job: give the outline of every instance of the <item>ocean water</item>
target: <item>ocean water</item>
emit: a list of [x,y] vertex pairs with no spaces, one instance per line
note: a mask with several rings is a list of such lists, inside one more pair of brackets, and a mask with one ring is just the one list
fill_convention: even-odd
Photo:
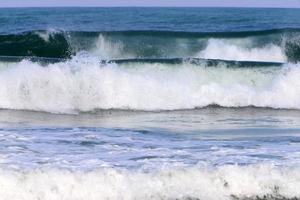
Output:
[[126,200],[138,199],[185,200],[261,200],[300,199],[300,35],[300,9],[214,8],[8,8],[0,8],[0,199],[11,200],[97,200],[101,199]]

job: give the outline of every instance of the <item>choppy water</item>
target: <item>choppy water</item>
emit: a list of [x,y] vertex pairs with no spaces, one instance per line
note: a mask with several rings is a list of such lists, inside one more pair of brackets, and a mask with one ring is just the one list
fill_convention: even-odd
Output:
[[0,9],[0,190],[0,199],[33,199],[46,200],[66,199],[202,199],[209,200],[232,199],[300,199],[300,100],[299,62],[300,57],[299,22],[300,13],[298,9],[143,8],[28,8],[24,9]]

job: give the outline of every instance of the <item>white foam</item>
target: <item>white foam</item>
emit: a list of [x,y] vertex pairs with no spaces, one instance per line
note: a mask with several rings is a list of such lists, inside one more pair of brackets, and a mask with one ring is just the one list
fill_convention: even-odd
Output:
[[236,69],[223,67],[209,68],[187,64],[171,66],[163,64],[135,64],[125,67],[112,64],[100,68],[97,59],[89,58],[78,58],[67,62],[54,64],[44,67],[28,61],[12,64],[0,70],[0,109],[21,109],[65,113],[77,111],[90,111],[96,109],[122,109],[155,110],[190,109],[197,107],[203,107],[212,104],[228,107],[252,106],[281,108],[293,108],[300,109],[300,83],[299,79],[300,71],[297,65],[290,65],[281,70],[267,68],[257,69]]
[[259,61],[282,62],[286,62],[287,59],[285,53],[281,47],[273,44],[269,44],[265,46],[261,47],[250,47],[251,41],[247,41],[246,39],[242,40],[237,40],[215,39],[209,39],[208,43],[205,49],[200,52],[197,56],[198,57],[210,59],[236,60],[245,61]]
[[110,200],[119,199],[129,200],[134,199],[189,199],[223,200],[232,199],[232,195],[239,198],[245,198],[264,197],[264,195],[289,198],[300,197],[300,171],[296,169],[287,170],[277,169],[271,166],[265,166],[264,165],[247,167],[227,166],[215,170],[197,169],[192,169],[162,170],[150,173],[123,171],[119,171],[112,169],[101,170],[90,172],[76,172],[49,170],[40,170],[25,172],[0,171],[0,195],[2,199],[11,200],[33,200],[37,199],[42,200],[55,200],[62,199],[67,200],[106,199]]

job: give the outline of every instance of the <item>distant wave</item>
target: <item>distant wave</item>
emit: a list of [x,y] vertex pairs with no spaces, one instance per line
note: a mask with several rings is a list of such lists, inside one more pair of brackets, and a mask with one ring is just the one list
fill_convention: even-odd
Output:
[[245,60],[252,61],[297,62],[300,58],[300,29],[275,29],[273,30],[252,31],[244,32],[181,32],[159,31],[126,31],[104,32],[67,32],[54,30],[46,31],[34,31],[8,35],[0,35],[0,56],[32,56],[58,58],[69,58],[81,52],[86,52],[104,59],[150,58],[196,57],[210,59]]
[[225,166],[215,170],[188,169],[160,170],[152,173],[123,171],[111,169],[105,169],[88,172],[76,172],[53,170],[38,170],[27,172],[0,171],[0,178],[1,188],[0,193],[1,197],[7,200],[24,199],[38,199],[42,200],[51,199],[75,199],[79,200],[92,199],[106,199],[110,200],[125,199],[142,199],[146,200],[157,199],[165,200],[169,199],[188,200],[194,199],[217,200],[228,200],[237,199],[241,200],[272,199],[282,200],[295,199],[300,199],[300,194],[299,190],[300,184],[300,177],[299,170],[295,169],[279,169],[271,166],[262,165],[245,167],[235,166]]

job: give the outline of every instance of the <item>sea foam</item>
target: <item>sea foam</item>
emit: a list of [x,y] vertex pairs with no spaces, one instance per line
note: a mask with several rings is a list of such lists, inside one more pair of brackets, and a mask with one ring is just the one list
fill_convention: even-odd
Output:
[[257,166],[240,167],[238,166],[224,166],[214,170],[202,169],[172,169],[153,172],[140,172],[120,171],[112,169],[105,169],[88,172],[79,172],[48,170],[34,170],[26,172],[0,171],[0,181],[1,187],[0,194],[1,198],[9,200],[15,199],[24,200],[30,199],[49,200],[63,199],[67,200],[102,199],[124,199],[128,200],[135,199],[197,199],[216,200],[270,198],[286,199],[287,198],[299,198],[300,194],[299,190],[300,184],[300,172],[296,169],[278,169],[272,166],[261,165]]
[[291,64],[281,68],[272,67],[258,68],[231,68],[221,64],[215,67],[198,66],[186,63],[177,65],[157,64],[147,64],[139,63],[123,65],[111,64],[101,65],[95,57],[76,57],[69,61],[44,66],[25,60],[18,63],[3,64],[0,73],[0,109],[16,109],[42,111],[58,113],[66,113],[80,111],[91,111],[97,109],[118,109],[145,110],[149,111],[158,110],[191,109],[213,105],[228,107],[239,107],[250,106],[295,109],[300,109],[300,83],[299,79],[300,71],[297,64]]
[[247,43],[252,43],[251,39],[238,39],[232,40],[226,39],[228,40],[222,39],[210,39],[207,44],[206,48],[200,51],[197,57],[205,58],[210,59],[236,60],[243,61],[265,61],[282,62],[286,62],[287,58],[284,51],[284,48],[274,44],[270,44],[259,47],[247,47]]

